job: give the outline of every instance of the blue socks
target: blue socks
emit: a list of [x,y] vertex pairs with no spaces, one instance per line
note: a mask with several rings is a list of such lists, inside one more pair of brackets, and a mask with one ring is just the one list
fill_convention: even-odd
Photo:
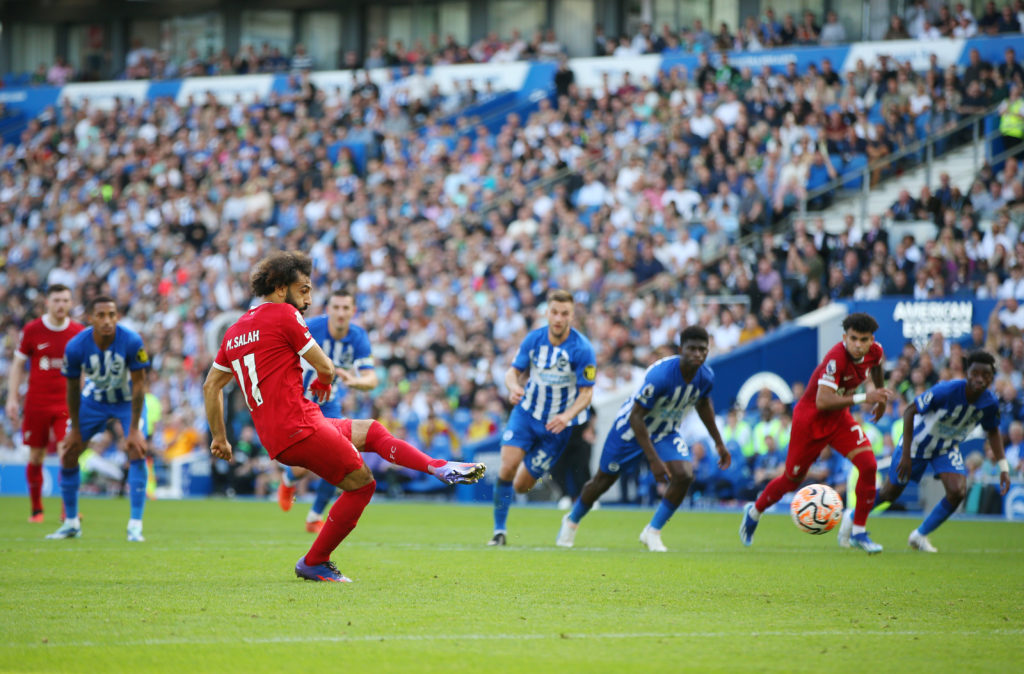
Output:
[[590,511],[591,507],[584,504],[581,499],[577,499],[574,504],[567,518],[573,523],[578,524],[585,515]]
[[76,466],[75,468],[69,469],[62,467],[60,471],[60,486],[65,512],[65,519],[74,519],[78,517],[78,493],[81,479],[80,476],[80,469]]
[[318,484],[315,499],[310,511],[318,515],[324,512],[328,504],[334,496],[336,492],[336,487],[325,480],[321,479]]
[[130,513],[130,518],[134,520],[141,520],[143,516],[143,512],[146,499],[146,486],[148,471],[146,463],[144,459],[130,460],[127,481],[129,491]]
[[286,465],[282,465],[283,470],[282,471],[283,475],[282,480],[287,487],[292,487],[295,481],[295,477],[291,467]]
[[944,496],[941,501],[935,506],[918,528],[919,533],[926,536],[936,529],[952,515],[955,509]]
[[649,525],[651,529],[661,530],[679,507],[671,503],[663,497]]
[[513,485],[512,481],[504,481],[498,478],[494,490],[494,528],[495,532],[505,532],[508,512],[514,496]]

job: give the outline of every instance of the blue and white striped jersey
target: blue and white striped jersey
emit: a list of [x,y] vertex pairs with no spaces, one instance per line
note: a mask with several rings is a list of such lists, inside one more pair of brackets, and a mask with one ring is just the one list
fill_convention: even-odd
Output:
[[612,432],[618,434],[623,441],[632,441],[636,436],[628,420],[635,402],[649,412],[643,417],[653,443],[677,431],[681,423],[700,399],[707,397],[713,388],[714,372],[706,364],[700,367],[691,381],[687,382],[681,372],[680,355],[663,358],[651,365],[645,373],[644,380],[630,398],[622,405],[614,422]]
[[[335,339],[330,335],[327,315],[322,315],[310,319],[306,324],[312,338],[323,350],[337,368],[362,371],[375,368],[368,333],[359,326],[350,323],[348,332],[343,339]],[[341,403],[347,388],[336,378],[329,399],[320,405],[322,413],[329,418],[341,418]],[[308,389],[316,372],[303,360],[304,374],[304,388]]]
[[939,383],[917,397],[914,402],[917,409],[911,446],[911,457],[915,459],[928,459],[956,448],[974,429],[979,424],[986,431],[998,428],[1000,420],[998,402],[991,390],[985,390],[974,404],[968,403],[966,397],[966,380],[959,379]]
[[103,351],[96,345],[93,327],[86,328],[69,341],[65,349],[62,372],[66,378],[77,379],[84,373],[86,380],[81,392],[82,399],[104,404],[117,404],[131,401],[132,390],[130,371],[151,367],[150,360],[140,335],[118,323],[113,342]]
[[[520,406],[535,419],[545,423],[571,406],[577,398],[579,387],[592,387],[596,378],[596,359],[594,350],[588,339],[572,327],[565,342],[555,347],[551,344],[548,335],[548,327],[544,326],[530,332],[520,346],[512,365],[516,369],[530,374]],[[581,424],[586,421],[588,414],[586,408],[570,422],[570,426]]]

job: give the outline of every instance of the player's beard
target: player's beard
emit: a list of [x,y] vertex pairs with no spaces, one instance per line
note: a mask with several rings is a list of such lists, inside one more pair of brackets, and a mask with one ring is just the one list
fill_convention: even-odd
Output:
[[303,304],[295,297],[294,297],[290,291],[286,292],[285,302],[291,305],[302,314],[304,315],[305,311],[308,309],[309,305],[308,303]]

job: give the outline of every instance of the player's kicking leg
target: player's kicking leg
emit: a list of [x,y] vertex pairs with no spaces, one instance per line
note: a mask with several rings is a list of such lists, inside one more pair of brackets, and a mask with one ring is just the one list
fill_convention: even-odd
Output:
[[409,443],[392,435],[382,423],[371,419],[359,419],[357,420],[342,420],[340,427],[344,429],[354,446],[361,451],[374,452],[390,463],[432,475],[447,485],[472,484],[480,480],[486,471],[486,466],[481,463],[471,463],[434,459]]

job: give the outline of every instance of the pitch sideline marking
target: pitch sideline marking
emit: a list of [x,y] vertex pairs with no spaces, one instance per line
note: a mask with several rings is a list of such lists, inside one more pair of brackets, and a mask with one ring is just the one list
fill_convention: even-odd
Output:
[[[435,634],[339,635],[318,635],[284,636],[260,638],[244,637],[226,637],[222,639],[200,639],[182,638],[148,639],[112,643],[89,641],[65,642],[0,643],[0,648],[46,648],[73,647],[77,648],[122,646],[217,645],[228,643],[241,643],[253,645],[304,643],[335,643],[454,640],[499,641],[570,639],[590,640],[599,639],[684,639],[754,637],[811,637],[830,636],[841,637],[920,636],[935,635],[931,630],[841,630],[785,631],[781,630],[748,632],[744,631],[599,633],[493,634],[439,635]],[[949,633],[950,636],[968,637],[985,635],[1014,636],[1024,635],[1024,629],[1004,629],[1000,630],[967,630]]]

